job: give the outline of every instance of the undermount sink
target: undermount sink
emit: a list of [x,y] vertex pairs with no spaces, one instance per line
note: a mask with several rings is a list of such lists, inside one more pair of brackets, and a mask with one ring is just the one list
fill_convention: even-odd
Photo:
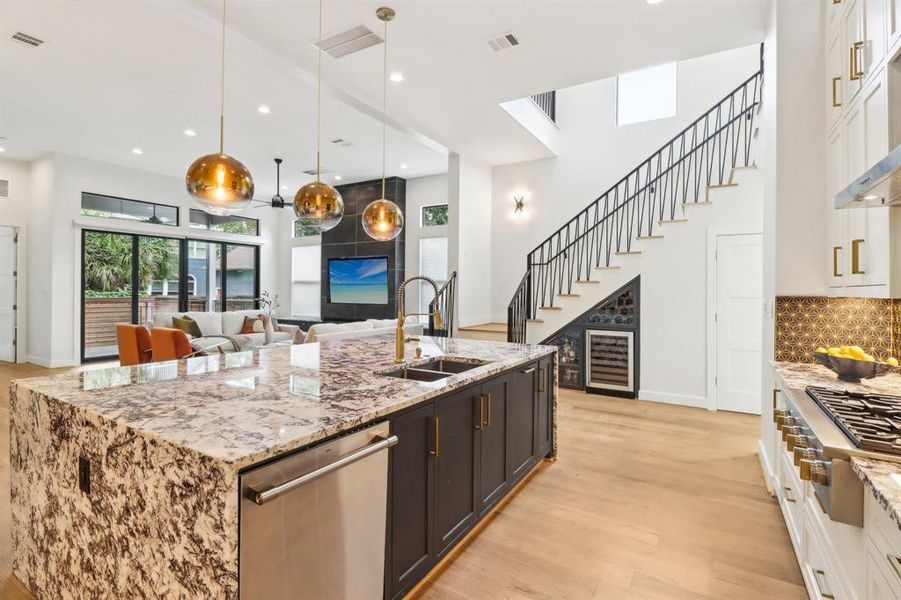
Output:
[[471,360],[457,360],[450,358],[436,358],[423,363],[401,368],[380,374],[387,376],[418,381],[432,382],[485,365],[491,361]]

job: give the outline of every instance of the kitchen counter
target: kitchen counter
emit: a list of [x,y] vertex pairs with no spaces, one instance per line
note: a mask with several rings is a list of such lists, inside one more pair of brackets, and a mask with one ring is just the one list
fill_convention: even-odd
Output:
[[[250,466],[384,417],[458,388],[556,352],[554,347],[442,338],[422,337],[423,358],[406,361],[413,365],[434,356],[452,356],[490,363],[435,382],[412,381],[379,374],[394,369],[394,336],[380,336],[255,351],[138,366],[100,369],[53,377],[18,380],[10,384],[13,571],[37,597],[157,596],[237,598],[238,473]],[[414,355],[415,343],[407,343],[407,356]]]
[[901,529],[901,456],[899,462],[878,460],[861,456],[853,456],[857,449],[838,428],[833,425],[826,414],[807,398],[803,388],[807,386],[819,386],[843,389],[855,392],[888,394],[901,396],[901,375],[894,373],[856,383],[841,382],[832,371],[818,364],[773,362],[778,387],[785,393],[791,394],[797,407],[809,422],[819,423],[822,442],[827,455],[832,447],[840,448],[844,453],[851,454],[851,467]]

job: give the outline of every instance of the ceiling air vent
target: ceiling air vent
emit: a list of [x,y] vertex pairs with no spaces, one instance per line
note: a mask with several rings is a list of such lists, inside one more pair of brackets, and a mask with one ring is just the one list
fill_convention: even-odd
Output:
[[9,181],[7,180],[0,179],[0,198],[9,198]]
[[34,47],[38,47],[44,43],[44,41],[40,39],[22,32],[17,32],[12,35],[12,39],[18,42]]
[[350,141],[342,138],[337,138],[332,140],[331,139],[331,143],[343,147],[347,147],[353,145],[353,142]]
[[514,34],[511,32],[486,41],[494,52],[498,52],[512,48],[519,45],[520,42]]
[[[340,58],[378,44],[383,41],[381,37],[376,34],[364,25],[360,25],[351,29],[331,36],[322,40],[318,47],[325,52],[334,58]],[[318,46],[315,42],[314,47]]]
[[[334,170],[326,168],[320,168],[319,173],[322,175],[334,173]],[[318,171],[314,168],[307,170],[303,171],[303,173],[312,176],[316,176]]]

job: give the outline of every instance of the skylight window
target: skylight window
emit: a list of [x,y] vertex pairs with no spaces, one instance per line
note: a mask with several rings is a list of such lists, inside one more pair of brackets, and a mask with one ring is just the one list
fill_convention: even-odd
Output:
[[645,69],[619,74],[616,83],[616,123],[620,126],[672,117],[677,115],[677,63],[673,62]]

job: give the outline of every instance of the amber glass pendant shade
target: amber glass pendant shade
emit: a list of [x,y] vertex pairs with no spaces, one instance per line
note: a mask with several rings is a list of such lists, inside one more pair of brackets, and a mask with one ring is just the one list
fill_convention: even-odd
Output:
[[216,153],[200,157],[193,162],[188,169],[185,181],[187,190],[198,207],[209,213],[219,215],[229,215],[240,211],[247,207],[253,198],[254,182],[249,170],[238,160],[225,154]]
[[394,239],[402,232],[404,225],[404,217],[400,208],[390,200],[380,199],[370,203],[365,209],[362,216],[362,224],[365,232],[372,238],[378,241],[389,241]]
[[326,183],[319,181],[315,181],[302,186],[295,195],[293,206],[297,218],[303,221],[307,227],[319,233],[331,230],[341,221],[344,209],[343,199],[338,190]]

